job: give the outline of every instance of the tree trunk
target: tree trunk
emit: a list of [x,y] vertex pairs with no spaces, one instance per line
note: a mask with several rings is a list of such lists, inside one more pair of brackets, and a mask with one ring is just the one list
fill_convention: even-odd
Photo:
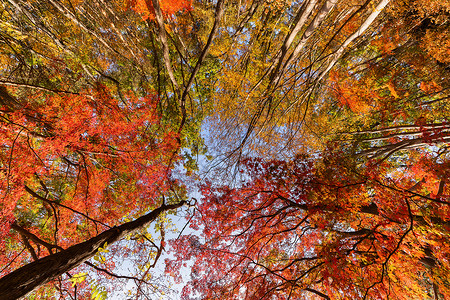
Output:
[[98,249],[107,243],[109,245],[129,234],[144,227],[154,220],[162,213],[169,210],[178,208],[185,204],[185,200],[177,204],[167,205],[163,204],[158,208],[147,214],[135,220],[107,230],[93,238],[81,243],[72,246],[67,249],[40,259],[26,265],[16,270],[0,279],[0,300],[10,300],[17,299],[24,296],[36,288],[52,280],[78,266],[95,255]]

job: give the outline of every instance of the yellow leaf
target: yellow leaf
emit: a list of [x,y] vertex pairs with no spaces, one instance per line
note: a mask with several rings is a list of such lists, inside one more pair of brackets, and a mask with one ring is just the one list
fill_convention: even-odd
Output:
[[399,98],[400,98],[394,87],[392,83],[391,82],[387,84],[387,87],[391,93],[396,99]]

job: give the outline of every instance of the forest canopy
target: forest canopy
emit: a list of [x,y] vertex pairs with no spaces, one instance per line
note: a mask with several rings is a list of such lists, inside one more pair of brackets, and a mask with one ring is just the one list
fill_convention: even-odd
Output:
[[252,1],[128,0],[4,0],[0,4],[0,299],[269,299],[450,299],[450,0],[256,0]]

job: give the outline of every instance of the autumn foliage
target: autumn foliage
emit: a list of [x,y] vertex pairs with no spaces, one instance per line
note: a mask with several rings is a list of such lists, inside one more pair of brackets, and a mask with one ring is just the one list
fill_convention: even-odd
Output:
[[[184,289],[184,298],[199,292],[203,299],[307,299],[315,298],[339,299],[343,294],[345,299],[365,298],[370,299],[402,299],[425,298],[437,285],[439,294],[448,296],[450,292],[448,279],[445,274],[449,271],[449,245],[445,238],[449,232],[450,213],[448,206],[450,202],[448,186],[443,184],[448,176],[447,166],[436,164],[429,160],[422,160],[401,171],[384,163],[368,162],[365,166],[357,167],[336,152],[323,158],[324,165],[314,165],[309,157],[299,157],[291,161],[263,161],[259,159],[246,160],[241,167],[246,181],[237,187],[208,183],[202,187],[203,200],[194,218],[193,227],[202,229],[202,237],[188,236],[177,244],[175,255],[185,259],[194,259],[190,284]],[[423,167],[424,163],[433,165],[437,173],[429,167]],[[187,244],[191,245],[189,251],[182,247]]]
[[[149,19],[155,19],[155,13],[153,5],[151,0],[126,0],[126,8],[131,9],[140,14],[144,20]],[[171,0],[169,1],[161,1],[160,4],[162,13],[167,16],[170,16],[180,11],[192,9],[191,8],[192,5],[190,0]]]
[[[4,274],[30,259],[28,251],[20,252],[20,238],[27,240],[29,236],[16,234],[8,230],[13,223],[51,244],[64,248],[87,239],[109,227],[120,224],[123,220],[137,217],[160,204],[160,195],[177,183],[170,179],[170,166],[178,160],[177,149],[179,145],[175,134],[163,126],[156,111],[157,99],[151,95],[139,97],[132,93],[125,94],[122,99],[116,99],[105,86],[99,86],[94,89],[77,94],[59,94],[47,95],[38,92],[16,107],[2,106],[0,161],[2,168],[1,176],[2,246],[1,258]],[[48,255],[47,251],[32,242],[28,249],[35,248],[37,258]]]
[[[257,1],[124,0],[113,1],[63,0],[9,1],[0,3],[0,251],[0,286],[5,287],[31,269],[35,272],[27,291],[35,298],[106,299],[107,291],[124,292],[117,297],[177,299],[176,291],[169,295],[172,280],[183,286],[182,299],[450,299],[450,186],[450,103],[449,0],[265,0]],[[56,257],[62,257],[38,283],[39,267]],[[173,255],[165,260],[166,273],[160,272],[165,250]],[[170,216],[178,208],[179,217]]]

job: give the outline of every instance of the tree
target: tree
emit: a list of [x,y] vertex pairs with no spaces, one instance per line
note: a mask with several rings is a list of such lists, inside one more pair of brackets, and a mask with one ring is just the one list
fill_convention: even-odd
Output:
[[[202,77],[209,73],[208,65],[214,60],[207,55],[218,30],[224,6],[218,4],[217,14],[214,6],[199,2],[181,1],[164,1],[154,12],[152,1],[54,1],[41,0],[32,2],[17,0],[2,3],[2,25],[9,29],[2,35],[0,56],[5,66],[2,70],[0,81],[2,85],[31,90],[36,89],[77,93],[92,88],[99,82],[118,95],[131,90],[141,97],[151,93],[158,97],[158,107],[163,123],[170,125],[173,130],[180,133],[181,146],[187,159],[189,154],[203,154],[206,150],[202,139],[199,134],[201,122],[209,108],[209,103],[202,94],[205,90]],[[186,167],[192,171],[196,169],[196,161],[192,157]],[[197,10],[191,11],[191,5]],[[201,23],[202,30],[197,30]]]
[[214,96],[215,113],[212,117],[211,128],[213,139],[217,142],[217,146],[227,159],[234,153],[236,163],[241,155],[274,155],[284,148],[292,150],[302,146],[302,142],[314,134],[309,127],[314,123],[309,108],[323,106],[323,99],[322,95],[328,88],[325,80],[329,72],[351,47],[372,34],[381,20],[389,1],[302,1],[297,3],[279,2],[265,2],[255,7],[248,3],[243,4],[230,18],[234,18],[220,39],[220,43],[215,51],[222,62],[222,68],[214,80],[217,92]]
[[211,143],[222,156],[217,161],[228,167],[246,156],[291,157],[300,152],[322,151],[330,140],[357,140],[363,136],[356,132],[382,129],[398,125],[413,126],[419,123],[430,124],[439,124],[445,121],[448,115],[448,106],[446,100],[448,96],[448,66],[434,58],[422,36],[419,24],[423,18],[433,24],[425,30],[433,30],[443,36],[434,40],[445,40],[446,31],[446,2],[435,2],[430,8],[422,1],[397,2],[375,1],[304,1],[296,4],[273,2],[255,7],[247,3],[236,13],[231,11],[227,19],[230,24],[218,40],[217,47],[211,50],[220,60],[222,65],[212,83],[215,87],[213,114],[207,119]]
[[[245,181],[237,187],[208,183],[202,188],[203,200],[193,218],[193,225],[202,227],[202,237],[187,236],[179,242],[174,254],[181,259],[194,259],[190,284],[185,288],[184,297],[197,293],[204,299],[308,299],[312,297],[330,299],[345,297],[356,299],[405,299],[433,297],[447,297],[449,292],[448,271],[449,250],[446,238],[449,228],[448,219],[449,192],[446,183],[448,176],[448,160],[443,164],[421,159],[408,168],[371,160],[359,166],[337,149],[321,158],[322,163],[307,157],[298,157],[291,161],[249,159],[240,166]],[[168,266],[169,273],[178,262]],[[189,243],[189,250],[183,249]]]
[[[157,103],[154,96],[138,97],[131,93],[124,94],[122,99],[115,99],[107,88],[100,85],[96,88],[82,93],[56,94],[34,93],[34,97],[20,98],[2,88],[1,151],[0,157],[2,172],[1,198],[2,216],[2,273],[6,274],[12,270],[33,260],[38,261],[48,254],[50,258],[42,260],[48,262],[55,253],[94,236],[95,247],[89,247],[89,252],[80,251],[80,259],[68,258],[73,264],[62,262],[45,276],[41,283],[47,282],[55,276],[67,271],[93,255],[105,242],[112,243],[127,234],[134,223],[133,232],[141,228],[141,234],[145,236],[145,227],[141,221],[133,223],[127,222],[154,209],[150,222],[167,210],[182,206],[174,203],[184,203],[174,195],[183,196],[183,186],[171,176],[171,168],[179,160],[177,135],[162,124],[156,110]],[[153,242],[154,248],[146,251],[160,253],[162,248]],[[129,250],[116,248],[117,254],[126,255]],[[122,223],[128,224],[118,231],[112,228]],[[65,250],[56,255],[68,259]],[[161,223],[160,230],[162,235],[165,225]],[[115,267],[112,260],[107,268]],[[109,229],[102,235],[98,234],[105,229]],[[19,245],[24,245],[24,252]],[[11,282],[5,279],[6,285]]]
[[[137,230],[142,229],[157,218],[160,214],[168,210],[178,208],[186,203],[182,201],[176,204],[167,205],[163,203],[160,207],[145,215],[137,219],[112,228],[103,232],[97,236],[90,239],[82,243],[74,245],[66,249],[39,259],[20,268],[0,279],[0,289],[2,292],[0,299],[17,299],[24,296],[35,288],[40,286],[71,270],[95,255],[101,249],[103,252],[107,246],[132,233]],[[59,249],[61,247],[51,244],[51,248]]]

